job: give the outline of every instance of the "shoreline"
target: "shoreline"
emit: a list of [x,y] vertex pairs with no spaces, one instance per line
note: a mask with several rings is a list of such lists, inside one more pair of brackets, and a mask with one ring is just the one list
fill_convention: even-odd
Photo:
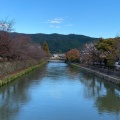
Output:
[[13,73],[6,75],[3,77],[2,78],[1,80],[0,78],[0,86],[2,86],[20,77],[38,68],[43,66],[43,65],[47,64],[47,61],[43,61],[45,62],[42,62],[39,64],[26,68],[21,70],[15,71]]
[[71,63],[70,65],[74,66],[75,67],[79,68],[87,72],[91,73],[100,77],[100,78],[104,78],[103,79],[113,83],[120,86],[120,78],[119,78],[105,74],[91,69],[89,68],[83,67],[79,65]]

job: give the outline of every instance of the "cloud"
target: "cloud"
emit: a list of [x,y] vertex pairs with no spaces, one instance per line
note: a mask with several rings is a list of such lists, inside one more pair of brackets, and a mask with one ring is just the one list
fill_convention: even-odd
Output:
[[44,23],[49,25],[49,27],[54,28],[61,28],[62,25],[62,28],[67,27],[72,27],[73,25],[74,24],[70,24],[68,20],[67,24],[65,18],[64,20],[65,16],[64,18],[62,17],[57,17],[55,18],[50,20],[46,20]]
[[46,23],[55,24],[59,24],[63,23],[64,19],[62,18],[53,18],[55,19],[47,20]]
[[52,28],[60,28],[60,26],[52,25],[49,26]]

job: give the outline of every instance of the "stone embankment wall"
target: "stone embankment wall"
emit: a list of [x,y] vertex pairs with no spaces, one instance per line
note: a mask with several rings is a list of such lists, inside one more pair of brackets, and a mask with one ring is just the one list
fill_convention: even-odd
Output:
[[90,67],[89,68],[80,66],[81,65],[74,64],[70,64],[81,69],[87,72],[89,72],[98,76],[106,80],[114,83],[118,85],[120,85],[120,77],[119,76],[115,76],[116,74],[115,73],[111,74],[109,74],[113,72],[110,71],[109,73],[108,70],[101,71],[100,69],[96,70],[98,69],[94,69]]
[[28,60],[26,61],[19,61],[5,62],[0,62],[0,76],[6,75],[18,70],[21,70],[25,68],[39,64],[40,64],[41,61],[32,60]]

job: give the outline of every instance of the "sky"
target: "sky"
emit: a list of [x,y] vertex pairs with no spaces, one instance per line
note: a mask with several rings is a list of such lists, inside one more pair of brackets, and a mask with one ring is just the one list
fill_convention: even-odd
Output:
[[42,33],[49,34],[53,33],[66,34],[79,34],[94,37],[99,37],[108,38],[113,37],[120,36],[120,0],[0,0],[0,19],[5,19],[7,16],[9,20],[10,20],[14,19],[15,23],[13,27],[15,30],[15,32],[24,33]]

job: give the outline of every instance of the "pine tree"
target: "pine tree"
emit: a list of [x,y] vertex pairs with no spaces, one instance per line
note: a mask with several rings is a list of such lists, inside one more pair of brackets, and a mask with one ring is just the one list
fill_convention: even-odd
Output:
[[48,44],[44,41],[43,45],[43,49],[47,52],[46,53],[50,54],[49,48]]

